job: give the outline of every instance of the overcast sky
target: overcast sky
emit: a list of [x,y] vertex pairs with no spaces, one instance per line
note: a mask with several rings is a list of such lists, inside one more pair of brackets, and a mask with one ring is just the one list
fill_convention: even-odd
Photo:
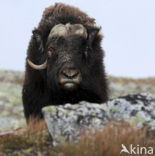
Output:
[[0,69],[24,70],[25,62],[26,52],[30,38],[32,33],[32,29],[37,26],[41,18],[42,13],[44,9],[50,5],[52,5],[56,2],[61,2],[75,6],[79,7],[80,9],[84,11],[90,16],[95,18],[97,25],[102,26],[102,33],[104,34],[104,38],[102,46],[105,51],[105,61],[106,71],[108,75],[139,78],[140,77],[151,77],[155,76],[155,0],[87,0],[59,0],[61,1],[49,0],[1,0],[0,5]]

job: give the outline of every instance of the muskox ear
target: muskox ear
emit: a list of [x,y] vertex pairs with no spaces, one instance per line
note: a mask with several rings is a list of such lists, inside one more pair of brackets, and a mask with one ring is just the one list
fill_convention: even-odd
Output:
[[90,47],[92,47],[95,40],[100,30],[100,28],[95,28],[97,27],[93,28],[89,28],[88,31],[88,43]]
[[33,36],[36,41],[37,46],[39,51],[42,52],[44,51],[43,40],[42,39],[42,35],[41,31],[35,28],[32,32],[33,34]]

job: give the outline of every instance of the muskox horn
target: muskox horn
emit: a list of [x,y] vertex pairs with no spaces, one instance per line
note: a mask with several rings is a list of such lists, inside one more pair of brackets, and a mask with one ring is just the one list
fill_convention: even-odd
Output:
[[49,38],[53,37],[54,36],[66,36],[67,34],[67,30],[66,26],[62,24],[57,24],[59,25],[54,26],[50,32],[50,33],[48,37]]
[[49,38],[50,38],[54,36],[62,36],[73,35],[75,34],[83,36],[85,38],[87,38],[87,31],[85,27],[83,25],[79,24],[73,24],[67,23],[66,25],[60,24],[57,25],[52,28],[48,37]]
[[27,61],[31,68],[32,66],[33,69],[40,70],[45,69],[47,66],[47,60],[42,64],[41,65],[37,65],[32,62],[28,59],[27,60]]
[[85,38],[87,38],[87,31],[85,27],[83,25],[79,24],[75,24],[71,25],[72,24],[66,24],[66,26],[70,35],[71,33],[72,35],[75,34],[83,36]]

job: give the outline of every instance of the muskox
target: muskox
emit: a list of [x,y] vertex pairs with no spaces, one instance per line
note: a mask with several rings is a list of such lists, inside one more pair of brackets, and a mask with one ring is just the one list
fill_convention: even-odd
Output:
[[74,7],[59,3],[55,4],[55,5],[45,9],[41,20],[37,28],[34,29],[29,45],[27,52],[26,65],[25,77],[23,86],[22,95],[24,109],[24,113],[27,120],[31,117],[38,117],[42,118],[41,108],[48,105],[58,105],[68,103],[74,104],[82,100],[92,102],[101,103],[107,101],[108,97],[106,76],[103,63],[103,59],[104,53],[101,47],[102,36],[99,31],[100,31],[100,27],[97,27],[93,18],[91,18],[85,13]]

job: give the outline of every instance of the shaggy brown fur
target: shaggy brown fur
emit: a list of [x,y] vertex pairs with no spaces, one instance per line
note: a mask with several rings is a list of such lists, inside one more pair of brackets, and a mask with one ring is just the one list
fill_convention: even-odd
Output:
[[[101,43],[102,37],[99,33],[100,28],[95,26],[95,20],[91,18],[85,13],[76,8],[66,5],[59,3],[46,9],[43,14],[42,18],[37,28],[34,29],[33,33],[28,49],[27,54],[27,58],[31,60],[34,64],[42,64],[47,58],[48,62],[47,69],[41,70],[39,71],[32,69],[27,63],[26,66],[25,78],[23,88],[23,98],[24,112],[27,120],[30,116],[38,116],[42,117],[41,108],[47,105],[57,105],[67,103],[76,103],[82,100],[99,103],[107,101],[108,97],[107,92],[107,85],[103,62],[103,51],[100,45]],[[80,71],[82,76],[82,80],[76,90],[68,91],[62,89],[58,81],[58,74],[61,69],[67,62],[62,62],[59,55],[63,56],[62,51],[66,51],[66,53],[72,53],[72,62],[75,66]],[[84,39],[78,36],[73,36],[69,38],[65,42],[64,38],[57,38],[52,40],[50,44],[57,47],[52,57],[48,56],[47,44],[47,40],[50,30],[56,25],[61,23],[62,24],[70,23],[71,24],[82,24],[86,29],[88,34],[88,38]],[[67,44],[64,47],[63,43]],[[59,44],[56,43],[57,40]]]

